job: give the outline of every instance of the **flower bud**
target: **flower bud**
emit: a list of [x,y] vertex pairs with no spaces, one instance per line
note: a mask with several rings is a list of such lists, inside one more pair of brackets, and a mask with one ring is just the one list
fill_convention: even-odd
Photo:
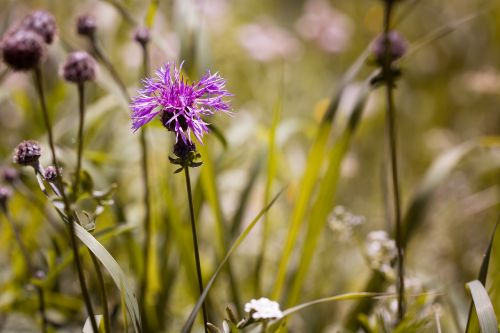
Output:
[[149,43],[150,39],[150,32],[148,28],[144,27],[137,27],[134,33],[134,40],[140,44],[144,47],[145,45]]
[[399,59],[406,53],[407,49],[407,42],[398,32],[394,31],[390,31],[388,34],[388,40],[386,40],[385,34],[380,34],[375,40],[372,45],[372,52],[376,59],[379,64],[383,64],[385,61],[387,44],[390,44],[390,49],[389,54],[391,63]]
[[179,140],[175,143],[174,147],[174,151],[173,151],[176,156],[184,160],[188,158],[191,152],[195,152],[196,151],[196,147],[194,143],[190,142],[189,141],[185,142],[183,140]]
[[12,190],[8,187],[4,186],[0,186],[0,207],[5,210],[7,206],[7,203],[10,198],[12,195]]
[[[57,178],[57,171],[55,167],[54,166],[50,166],[46,168],[44,172],[44,179],[48,181],[49,182],[55,182]],[[59,169],[59,174],[63,173],[62,172],[62,170],[60,167]]]
[[19,175],[18,171],[14,168],[10,167],[7,167],[2,170],[2,177],[4,181],[5,182],[11,184],[18,180],[19,179]]
[[16,163],[23,166],[33,166],[38,164],[41,153],[41,147],[37,141],[30,140],[28,141],[24,141],[19,144],[16,148],[13,160],[15,164]]
[[6,34],[3,39],[1,45],[2,57],[6,64],[14,70],[19,71],[25,71],[33,69],[41,62],[45,54],[45,44],[41,37],[35,32],[23,29],[20,29]]
[[80,35],[84,36],[91,37],[95,34],[96,28],[96,21],[94,17],[90,15],[82,15],[77,18],[77,33]]
[[94,59],[87,53],[83,51],[77,51],[69,54],[65,63],[62,68],[62,75],[66,81],[77,83],[84,83],[85,81],[94,80],[95,78],[96,67],[96,63]]
[[44,42],[51,45],[56,35],[57,29],[55,21],[53,15],[46,11],[42,10],[38,10],[33,12],[29,15],[24,18],[21,23],[21,28],[27,30],[33,31],[43,38]]

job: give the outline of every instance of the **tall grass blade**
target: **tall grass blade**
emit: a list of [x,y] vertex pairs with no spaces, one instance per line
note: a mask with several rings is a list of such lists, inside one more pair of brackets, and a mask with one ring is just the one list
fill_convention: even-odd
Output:
[[474,281],[467,283],[466,287],[470,293],[473,301],[475,311],[477,315],[479,322],[481,333],[498,333],[498,325],[494,310],[490,299],[488,295],[486,290],[481,282],[475,279]]
[[369,80],[365,83],[352,112],[350,116],[349,121],[344,131],[338,141],[328,154],[328,165],[326,173],[323,179],[317,196],[310,212],[310,216],[308,220],[308,228],[300,260],[298,268],[292,286],[287,304],[293,305],[297,302],[302,286],[304,282],[320,236],[327,219],[327,216],[332,208],[337,188],[338,181],[340,174],[340,169],[342,161],[349,147],[350,143],[358,124],[370,91]]
[[102,245],[89,233],[81,226],[75,222],[74,226],[76,235],[99,260],[108,271],[116,285],[125,295],[125,300],[128,312],[131,318],[135,332],[141,332],[141,321],[138,304],[132,288],[127,281],[127,277],[116,261]]
[[[500,221],[500,217],[496,223],[492,232],[491,238],[487,249],[482,261],[480,269],[477,280],[485,286],[487,278],[490,259],[491,253],[496,232],[498,225]],[[473,306],[472,301],[469,310],[469,311],[465,333],[477,331],[477,327],[478,323],[474,320],[473,311]]]
[[182,329],[181,333],[189,333],[191,330],[196,317],[198,312],[214,282],[220,272],[230,257],[247,236],[253,228],[261,218],[272,206],[276,201],[280,195],[283,191],[282,189],[272,200],[270,203],[265,206],[238,237],[228,251],[226,255],[220,263],[209,281],[206,285],[204,290],[194,307],[188,319]]

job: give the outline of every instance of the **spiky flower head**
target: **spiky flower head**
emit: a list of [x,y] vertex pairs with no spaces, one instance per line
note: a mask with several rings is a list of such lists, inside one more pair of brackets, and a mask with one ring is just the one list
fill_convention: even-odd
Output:
[[385,61],[387,45],[388,43],[390,46],[389,54],[391,63],[399,59],[406,53],[407,49],[407,43],[405,39],[396,31],[390,31],[387,36],[387,41],[385,34],[380,34],[374,41],[372,45],[372,52],[376,59],[379,64],[383,64]]
[[94,80],[96,71],[96,63],[92,56],[90,56],[87,52],[83,51],[77,51],[69,54],[62,68],[61,73],[65,80],[74,83],[84,83],[85,81]]
[[95,17],[91,15],[85,14],[86,15],[82,15],[77,18],[77,32],[79,35],[91,37],[95,34],[96,29],[97,25]]
[[14,163],[24,166],[33,166],[38,164],[41,153],[41,148],[38,142],[33,140],[23,141],[16,147],[15,152],[13,159]]
[[42,10],[36,10],[24,18],[21,23],[21,28],[27,30],[33,31],[42,37],[46,44],[51,44],[56,36],[57,29],[55,20],[52,14],[46,11]]
[[246,303],[244,308],[245,312],[250,313],[253,319],[258,320],[278,319],[284,316],[279,306],[279,303],[272,301],[264,297],[262,297],[258,299],[252,299],[250,302]]
[[45,44],[41,37],[36,33],[32,31],[23,29],[9,31],[4,37],[1,43],[2,56],[5,63],[15,71],[25,71],[33,69],[41,62],[45,54]]
[[209,70],[198,82],[187,83],[181,75],[182,63],[179,68],[168,63],[156,71],[156,76],[144,80],[144,88],[139,91],[139,95],[132,100],[131,107],[132,129],[135,131],[158,116],[165,127],[176,134],[176,141],[181,140],[185,143],[192,142],[192,134],[201,143],[204,134],[209,132],[208,124],[201,117],[209,116],[219,112],[229,113],[230,107],[224,98],[231,95],[225,88],[225,80],[216,73],[212,74]]
[[[44,174],[44,179],[50,182],[55,182],[57,178],[58,174],[57,173],[57,169],[53,166],[49,166],[45,169]],[[62,172],[62,170],[60,167],[59,169],[59,174],[63,173]]]
[[134,40],[143,46],[144,46],[149,43],[150,39],[150,32],[148,28],[144,27],[138,27],[134,32]]

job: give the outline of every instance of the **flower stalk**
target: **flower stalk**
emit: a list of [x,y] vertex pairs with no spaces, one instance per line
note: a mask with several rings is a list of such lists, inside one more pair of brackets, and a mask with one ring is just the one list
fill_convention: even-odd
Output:
[[404,279],[404,251],[402,241],[402,225],[401,210],[400,189],[398,172],[397,149],[396,117],[393,92],[395,79],[392,65],[393,61],[390,33],[390,24],[394,6],[394,0],[385,1],[383,26],[384,46],[385,44],[382,66],[382,73],[385,81],[387,126],[388,127],[391,169],[391,173],[393,192],[393,204],[395,223],[395,235],[397,250],[397,261],[398,281],[397,285],[398,297],[398,321],[401,322],[405,314]]
[[[200,295],[202,294],[204,290],[201,267],[200,262],[200,258],[198,244],[198,239],[196,225],[193,203],[191,186],[189,170],[189,166],[185,166],[184,169],[186,185],[189,207],[191,226],[192,235],[193,239],[193,244],[198,284]],[[204,301],[202,305],[203,320],[204,328],[206,333],[210,333],[207,324],[208,324],[208,318],[206,304]]]
[[75,220],[74,214],[71,210],[69,201],[63,188],[59,165],[57,160],[50,117],[47,110],[43,86],[42,72],[40,66],[34,68],[34,77],[36,90],[38,95],[45,125],[48,135],[50,149],[52,157],[52,161],[57,173],[57,182],[59,186],[64,204],[68,228],[70,235],[71,245],[74,256],[75,265],[77,269],[81,290],[94,333],[98,331],[98,326],[95,317],[89,293],[88,292],[82,265],[80,259],[77,243],[75,230],[74,226]]

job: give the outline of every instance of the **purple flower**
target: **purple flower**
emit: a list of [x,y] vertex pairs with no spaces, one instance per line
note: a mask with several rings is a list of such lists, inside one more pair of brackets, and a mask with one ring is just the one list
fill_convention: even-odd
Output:
[[[135,131],[158,116],[166,128],[176,133],[176,142],[180,138],[184,143],[192,142],[191,135],[195,136],[201,144],[203,135],[209,131],[208,124],[201,117],[212,115],[216,112],[230,112],[230,106],[223,98],[231,95],[225,88],[225,80],[216,73],[212,75],[209,70],[199,81],[188,84],[181,75],[182,63],[179,68],[168,63],[155,72],[157,76],[143,80],[144,88],[139,91],[139,95],[132,100],[131,107],[132,129]],[[173,67],[173,74],[170,68]]]

